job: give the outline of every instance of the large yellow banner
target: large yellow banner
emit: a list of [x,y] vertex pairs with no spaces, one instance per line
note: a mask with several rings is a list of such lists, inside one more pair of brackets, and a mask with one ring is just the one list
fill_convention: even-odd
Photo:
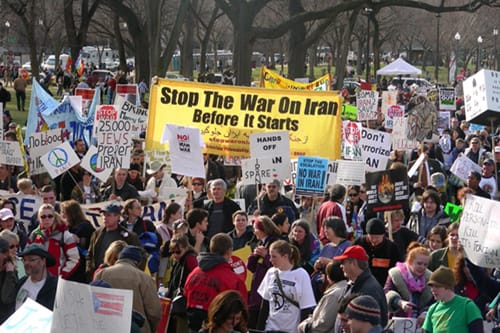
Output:
[[310,83],[302,83],[291,80],[284,77],[269,69],[262,65],[261,69],[261,73],[259,83],[259,87],[264,88],[288,89],[297,90],[329,91],[331,87],[331,75],[327,74],[314,81]]
[[305,155],[336,159],[340,158],[341,118],[341,99],[336,92],[317,92],[264,89],[224,85],[219,85],[160,79],[152,86],[146,142],[146,150],[160,150],[166,147],[160,143],[165,124],[174,124],[199,128],[209,153],[228,156],[249,157],[249,137],[251,133],[262,132],[289,131],[290,137],[291,158]]

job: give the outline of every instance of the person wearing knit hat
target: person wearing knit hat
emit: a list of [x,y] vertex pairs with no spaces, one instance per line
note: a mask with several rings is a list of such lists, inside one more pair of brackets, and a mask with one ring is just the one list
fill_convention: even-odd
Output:
[[432,273],[429,279],[428,284],[431,288],[432,295],[436,301],[429,309],[426,315],[422,328],[422,332],[452,332],[456,333],[463,332],[484,332],[481,311],[471,299],[464,297],[455,294],[454,289],[455,283],[453,271],[447,267],[441,266]]
[[351,333],[373,333],[382,331],[382,327],[380,326],[381,314],[380,308],[376,300],[372,297],[368,295],[361,295],[351,300],[348,304],[345,312],[347,315]]
[[[144,315],[145,321],[141,331],[143,333],[156,332],[157,327],[161,318],[161,305],[157,293],[157,288],[150,276],[143,271],[146,261],[147,256],[145,250],[137,246],[127,246],[120,252],[118,261],[113,265],[105,268],[95,274],[94,281],[105,281],[114,288],[132,290],[134,295],[133,299],[132,310]],[[94,282],[98,284],[101,282]]]
[[385,225],[382,219],[372,218],[367,223],[366,228],[367,234],[357,239],[354,243],[364,248],[368,255],[369,259],[369,266],[372,273],[380,284],[383,287],[387,279],[389,269],[395,266],[397,261],[404,261],[403,255],[399,253],[399,250],[396,244],[385,236]]

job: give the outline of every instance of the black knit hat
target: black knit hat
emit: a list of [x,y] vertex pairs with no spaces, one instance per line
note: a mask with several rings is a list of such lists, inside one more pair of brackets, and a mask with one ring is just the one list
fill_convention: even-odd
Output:
[[383,221],[377,218],[372,218],[367,222],[366,226],[366,230],[367,234],[374,235],[381,235],[385,234],[385,226]]
[[376,300],[372,296],[366,295],[356,297],[350,301],[347,307],[345,312],[348,317],[356,319],[362,321],[369,322],[374,325],[378,325],[380,323],[381,313],[380,308]]

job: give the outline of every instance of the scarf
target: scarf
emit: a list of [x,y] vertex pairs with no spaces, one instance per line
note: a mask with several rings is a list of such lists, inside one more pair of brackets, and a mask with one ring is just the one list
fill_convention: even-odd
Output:
[[407,286],[410,293],[419,292],[420,294],[424,290],[426,285],[425,280],[425,274],[419,277],[415,277],[410,271],[408,268],[406,263],[397,262],[396,265],[399,269],[403,278],[403,279]]

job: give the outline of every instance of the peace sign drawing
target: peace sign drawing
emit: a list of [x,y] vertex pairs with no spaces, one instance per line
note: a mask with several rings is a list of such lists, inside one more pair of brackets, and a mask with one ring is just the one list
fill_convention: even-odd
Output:
[[65,165],[68,161],[68,155],[65,149],[58,147],[56,147],[51,150],[48,155],[48,162],[54,167],[59,168]]

